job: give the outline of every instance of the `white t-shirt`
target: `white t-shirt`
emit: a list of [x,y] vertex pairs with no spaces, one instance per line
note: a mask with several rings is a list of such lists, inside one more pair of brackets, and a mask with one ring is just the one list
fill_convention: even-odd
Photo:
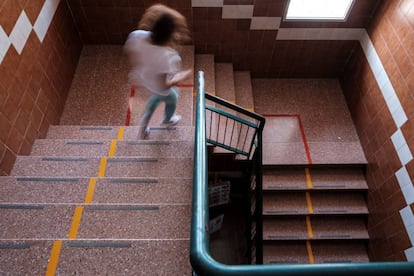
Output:
[[151,44],[150,39],[151,32],[147,31],[141,30],[136,30],[129,34],[128,38],[124,46],[124,50],[129,58],[132,67],[129,74],[129,79],[133,84],[147,88],[151,92],[162,95],[168,95],[169,91],[165,86],[165,75],[169,79],[173,77],[181,68],[181,58],[176,50],[169,47],[160,46]]

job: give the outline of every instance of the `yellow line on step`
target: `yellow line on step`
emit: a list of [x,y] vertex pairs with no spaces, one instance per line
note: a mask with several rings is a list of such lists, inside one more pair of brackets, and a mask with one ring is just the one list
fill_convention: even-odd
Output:
[[306,216],[306,223],[307,227],[308,235],[309,238],[313,238],[313,231],[311,221],[310,216]]
[[247,111],[254,112],[254,108],[252,107],[246,109],[249,110]]
[[85,199],[85,203],[88,204],[92,203],[93,198],[96,184],[97,179],[95,178],[90,178],[88,187]]
[[310,194],[311,193],[307,192],[305,193],[306,197],[307,205],[309,214],[313,214],[313,207]]
[[60,255],[62,245],[62,241],[60,240],[54,240],[53,243],[49,260],[46,272],[46,276],[50,276],[55,275]]
[[312,182],[309,168],[305,168],[306,181],[307,183],[308,189],[312,189],[313,188],[313,184]]
[[312,249],[310,241],[306,241],[306,246],[309,259],[309,263],[312,264],[314,264],[314,258]]
[[109,157],[113,157],[115,155],[117,144],[117,140],[112,140],[111,142],[109,151],[108,155]]
[[81,220],[84,207],[82,206],[76,206],[74,214],[72,220],[72,222],[68,237],[70,239],[76,239]]
[[119,129],[117,139],[119,140],[123,140],[125,128],[123,126],[119,127]]
[[104,177],[105,175],[106,168],[107,162],[107,157],[102,157],[104,158],[101,158],[98,174],[98,177]]

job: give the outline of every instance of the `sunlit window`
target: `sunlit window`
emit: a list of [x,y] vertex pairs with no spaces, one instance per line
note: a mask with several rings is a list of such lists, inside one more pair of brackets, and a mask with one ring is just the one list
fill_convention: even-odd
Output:
[[352,5],[354,0],[290,0],[288,6],[286,17],[286,19],[291,20],[345,20]]

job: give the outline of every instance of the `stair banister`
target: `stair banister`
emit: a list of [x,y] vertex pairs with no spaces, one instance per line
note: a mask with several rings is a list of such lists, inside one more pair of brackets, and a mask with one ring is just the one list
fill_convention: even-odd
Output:
[[414,275],[414,262],[388,262],[354,263],[312,264],[288,264],[278,265],[274,264],[262,265],[228,265],[217,262],[210,254],[209,249],[208,218],[209,220],[208,205],[207,153],[206,142],[205,98],[204,83],[204,74],[201,70],[197,75],[197,92],[196,111],[195,136],[194,167],[192,213],[190,248],[190,260],[193,270],[196,275],[212,275],[216,276],[239,275],[252,275],[259,276],[263,275],[282,276],[295,276],[302,275],[307,276],[332,275],[339,276],[344,275],[361,276]]

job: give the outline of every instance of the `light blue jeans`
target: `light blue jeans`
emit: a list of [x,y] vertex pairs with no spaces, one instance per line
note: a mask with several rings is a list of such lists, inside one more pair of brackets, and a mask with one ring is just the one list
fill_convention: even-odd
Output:
[[175,112],[179,96],[177,87],[171,87],[169,94],[165,96],[156,94],[152,95],[147,102],[141,119],[140,124],[145,127],[148,126],[150,120],[155,110],[160,103],[163,102],[165,103],[164,118],[164,122],[169,121]]

